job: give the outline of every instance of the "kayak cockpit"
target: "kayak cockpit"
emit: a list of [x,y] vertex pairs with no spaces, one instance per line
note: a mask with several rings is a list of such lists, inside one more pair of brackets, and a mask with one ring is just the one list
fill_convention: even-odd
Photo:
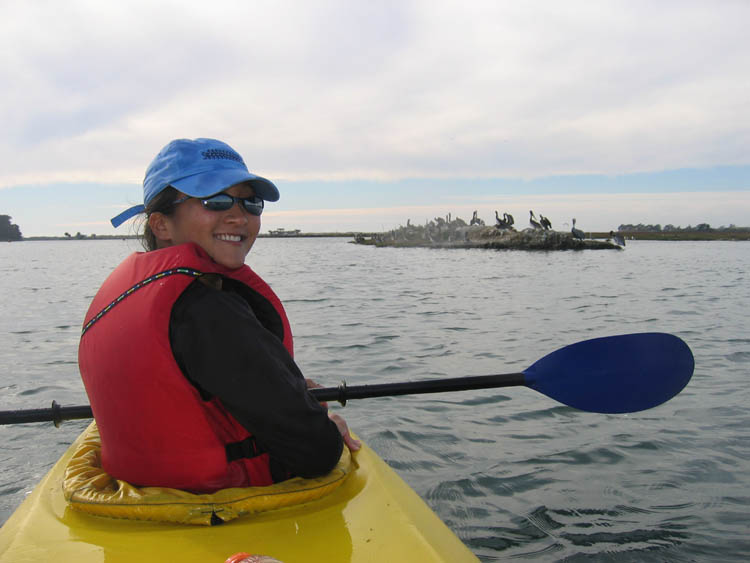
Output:
[[324,497],[343,484],[355,468],[355,463],[348,449],[344,448],[341,458],[334,470],[322,477],[310,479],[294,478],[270,486],[223,489],[210,494],[197,494],[181,490],[162,487],[138,487],[112,477],[101,466],[101,441],[95,421],[88,428],[65,469],[62,487],[65,499],[73,509],[95,515],[126,519],[204,525],[215,525],[243,516],[299,505]]

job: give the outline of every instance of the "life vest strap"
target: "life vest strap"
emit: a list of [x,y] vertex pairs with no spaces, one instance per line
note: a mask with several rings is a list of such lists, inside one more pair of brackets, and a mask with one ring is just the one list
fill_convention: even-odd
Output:
[[179,274],[191,276],[197,278],[203,275],[203,272],[191,268],[179,267],[157,273],[145,279],[140,281],[130,288],[121,294],[93,317],[85,324],[82,330],[81,337],[106,313],[136,291],[149,284],[164,277]]
[[225,446],[227,461],[230,463],[239,459],[256,457],[266,453],[265,449],[259,446],[254,436],[251,436],[241,441],[230,443]]

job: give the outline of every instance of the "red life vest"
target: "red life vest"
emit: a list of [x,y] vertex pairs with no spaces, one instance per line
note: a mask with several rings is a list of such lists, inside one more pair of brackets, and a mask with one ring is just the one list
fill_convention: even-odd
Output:
[[216,263],[197,245],[191,243],[149,252],[132,254],[108,277],[95,297],[87,313],[79,349],[79,368],[102,438],[102,468],[115,477],[140,486],[161,486],[200,492],[212,492],[221,488],[268,485],[272,483],[267,452],[256,455],[251,434],[226,411],[218,399],[202,400],[198,391],[181,372],[173,356],[169,339],[169,324],[172,307],[185,288],[203,273],[216,273],[238,280],[269,301],[280,317],[285,348],[293,355],[291,330],[281,302],[266,283],[247,266],[232,271]]

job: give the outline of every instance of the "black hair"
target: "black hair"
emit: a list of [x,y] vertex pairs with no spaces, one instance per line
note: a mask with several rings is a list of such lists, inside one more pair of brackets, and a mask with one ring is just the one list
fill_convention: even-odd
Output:
[[142,232],[140,236],[142,245],[146,251],[157,250],[157,243],[156,238],[151,229],[148,220],[152,213],[158,212],[168,216],[174,212],[174,202],[177,198],[178,192],[173,186],[167,186],[145,206],[145,220]]

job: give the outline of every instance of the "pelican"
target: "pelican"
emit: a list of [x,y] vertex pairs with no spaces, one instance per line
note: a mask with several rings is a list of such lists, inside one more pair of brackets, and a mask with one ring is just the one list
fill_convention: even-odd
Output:
[[547,230],[551,229],[551,223],[548,218],[547,218],[540,214],[540,223],[545,230]]
[[571,230],[572,236],[580,240],[584,240],[585,236],[584,232],[580,230],[575,227],[576,223],[576,219],[574,218],[573,217],[572,222],[573,226]]
[[514,219],[512,215],[508,213],[504,213],[504,218],[508,226],[511,227],[514,223]]
[[530,210],[530,217],[529,222],[531,226],[535,229],[543,229],[542,225],[537,221],[536,220],[533,210]]
[[625,246],[625,241],[623,236],[618,233],[614,233],[613,231],[610,231],[610,236],[613,240],[614,242],[620,246]]
[[506,222],[504,218],[502,219],[500,218],[497,210],[495,210],[496,223],[495,227],[499,229],[504,229],[508,227],[507,220]]

